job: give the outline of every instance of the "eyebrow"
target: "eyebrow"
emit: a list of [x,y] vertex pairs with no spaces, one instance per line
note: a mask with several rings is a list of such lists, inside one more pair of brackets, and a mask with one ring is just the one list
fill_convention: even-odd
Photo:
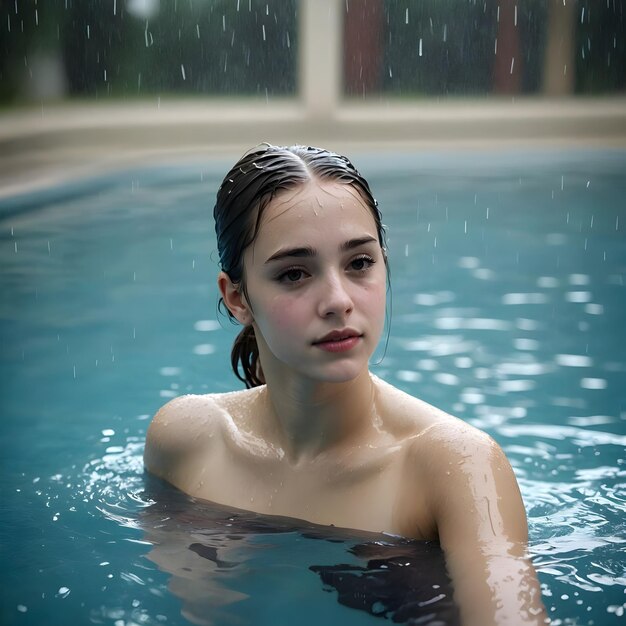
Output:
[[[308,257],[313,257],[317,255],[317,251],[313,248],[309,246],[298,246],[300,247],[283,248],[279,250],[265,261],[266,264],[275,261],[283,259],[287,257],[295,257],[299,258]],[[375,238],[370,236],[363,236],[363,237],[351,239],[341,244],[340,249],[342,251],[348,251],[366,244],[379,241]]]

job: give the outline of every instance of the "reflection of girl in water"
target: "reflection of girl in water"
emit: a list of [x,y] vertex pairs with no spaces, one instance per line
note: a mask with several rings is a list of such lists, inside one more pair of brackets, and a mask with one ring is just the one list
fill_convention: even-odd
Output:
[[[199,626],[290,623],[307,624],[344,624],[346,617],[336,603],[399,623],[459,626],[458,610],[452,600],[452,591],[440,546],[435,542],[413,541],[398,537],[316,525],[300,520],[258,514],[194,499],[147,475],[145,498],[153,502],[141,511],[141,524],[152,547],[146,557],[170,574],[168,589],[181,600],[181,612],[188,621]],[[348,623],[361,623],[358,617]]]
[[262,146],[245,155],[226,176],[218,192],[214,212],[221,269],[217,282],[228,313],[244,326],[231,353],[236,373],[246,384],[246,391],[175,398],[157,413],[148,431],[145,455],[146,469],[191,495],[241,509],[302,519],[318,524],[397,534],[416,539],[438,539],[443,549],[464,624],[540,624],[545,619],[537,580],[526,555],[527,528],[524,508],[512,469],[499,446],[484,433],[371,375],[367,365],[383,331],[387,282],[387,258],[381,216],[367,183],[346,158],[318,148]]

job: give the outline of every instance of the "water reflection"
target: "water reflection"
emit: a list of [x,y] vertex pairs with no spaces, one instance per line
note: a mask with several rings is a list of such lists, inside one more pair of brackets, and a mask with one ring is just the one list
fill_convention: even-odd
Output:
[[288,518],[262,515],[218,505],[189,497],[147,474],[145,498],[152,503],[141,511],[139,522],[151,547],[146,557],[171,576],[167,586],[182,602],[182,613],[191,623],[205,625],[234,623],[241,624],[273,623],[278,611],[286,619],[300,623],[317,623],[323,615],[333,623],[364,623],[362,613],[346,614],[338,610],[336,603],[399,624],[443,623],[453,626],[458,623],[458,612],[452,600],[452,587],[446,572],[442,551],[437,543],[410,541],[399,537],[319,526]]

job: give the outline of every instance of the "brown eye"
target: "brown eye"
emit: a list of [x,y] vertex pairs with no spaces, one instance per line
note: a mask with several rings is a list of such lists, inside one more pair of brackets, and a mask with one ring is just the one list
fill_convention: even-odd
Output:
[[355,259],[351,261],[350,265],[351,269],[358,272],[362,272],[367,270],[373,265],[375,261],[370,257],[366,256],[362,256]]
[[289,270],[282,276],[285,278],[290,282],[296,282],[301,279],[303,274],[302,270],[296,269],[291,269],[293,270]]
[[297,268],[288,268],[276,277],[277,282],[282,283],[289,285],[294,284],[298,284],[306,278],[306,273],[303,269]]

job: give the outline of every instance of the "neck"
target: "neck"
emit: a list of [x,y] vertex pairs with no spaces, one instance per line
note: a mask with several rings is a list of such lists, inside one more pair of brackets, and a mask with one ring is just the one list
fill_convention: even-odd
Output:
[[293,376],[283,376],[284,372],[264,372],[266,376],[270,418],[276,431],[276,436],[290,461],[294,463],[312,459],[332,450],[336,452],[358,444],[373,426],[375,414],[374,401],[374,385],[366,367],[355,379],[344,383],[321,383]]

